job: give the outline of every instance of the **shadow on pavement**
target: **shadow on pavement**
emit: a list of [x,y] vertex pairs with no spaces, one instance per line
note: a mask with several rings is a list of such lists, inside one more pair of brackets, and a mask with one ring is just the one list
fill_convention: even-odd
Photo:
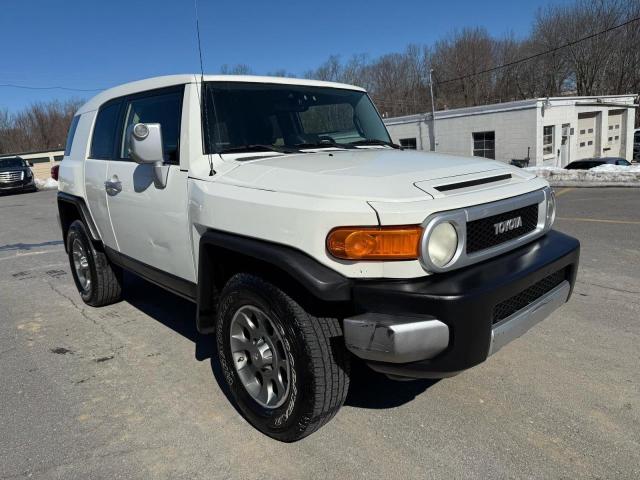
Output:
[[[214,335],[202,335],[197,331],[195,322],[196,310],[195,304],[169,292],[133,274],[125,273],[124,282],[124,300],[136,308],[195,344],[195,358],[199,361],[210,359],[212,372],[223,393],[231,401],[230,393],[218,361]],[[370,369],[360,360],[353,357],[351,383],[345,406],[368,409],[381,409],[397,407],[409,402],[435,384],[438,380],[395,381]]]
[[386,376],[370,369],[360,359],[353,359],[352,368],[351,383],[345,406],[369,409],[382,409],[398,407],[411,401],[439,381],[427,379],[404,381],[398,381],[390,379]]
[[215,341],[213,336],[200,334],[197,330],[195,321],[196,315],[196,304],[165,290],[129,272],[125,272],[124,279],[124,300],[134,307],[151,317],[182,336],[195,343],[195,357],[199,362],[215,356]]

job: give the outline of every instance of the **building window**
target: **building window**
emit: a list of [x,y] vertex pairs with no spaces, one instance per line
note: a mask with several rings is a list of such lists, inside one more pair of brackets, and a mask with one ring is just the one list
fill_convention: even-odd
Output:
[[615,137],[616,142],[618,139],[619,141],[619,137],[617,134]]
[[579,146],[581,147],[585,147],[585,142],[580,142]]
[[580,132],[580,134],[584,135],[586,132],[586,130],[585,129],[581,129]]
[[588,133],[593,133],[593,128],[589,128],[588,131]]
[[613,137],[608,137],[608,141],[611,142],[613,141]]
[[554,126],[544,126],[543,129],[543,155],[553,154]]
[[399,140],[400,144],[400,146],[406,149],[411,149],[416,150],[417,148],[417,143],[416,138],[404,138]]
[[495,131],[488,131],[486,132],[473,132],[473,156],[495,159]]
[[588,141],[588,143],[589,147],[591,145],[593,145],[593,141]]

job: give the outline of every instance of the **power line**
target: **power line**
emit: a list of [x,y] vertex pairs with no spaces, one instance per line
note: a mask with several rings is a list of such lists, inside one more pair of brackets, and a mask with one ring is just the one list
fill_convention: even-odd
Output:
[[460,77],[434,82],[438,85],[440,85],[461,80],[486,73],[487,73],[528,61],[535,58],[552,53],[557,51],[577,44],[584,41],[588,40],[638,21],[640,17],[636,17],[621,24],[573,41],[567,43],[549,50],[542,52],[501,65],[497,66],[478,72],[461,76]]
[[0,87],[16,88],[20,89],[35,90],[53,90],[55,89],[68,91],[89,92],[95,92],[104,90],[104,88],[94,89],[86,89],[74,88],[62,86],[41,86],[43,87],[22,85],[10,83],[4,83],[0,85]]

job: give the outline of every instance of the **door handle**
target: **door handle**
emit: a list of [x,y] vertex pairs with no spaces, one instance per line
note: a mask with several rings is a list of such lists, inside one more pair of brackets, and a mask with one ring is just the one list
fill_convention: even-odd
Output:
[[104,182],[105,189],[108,195],[113,196],[117,195],[118,193],[122,191],[122,185],[117,176],[113,175],[111,179]]

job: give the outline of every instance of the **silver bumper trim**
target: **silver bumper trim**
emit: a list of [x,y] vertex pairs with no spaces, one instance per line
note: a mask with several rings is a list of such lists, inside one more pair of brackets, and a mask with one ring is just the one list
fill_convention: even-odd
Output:
[[428,359],[433,357],[444,350],[449,345],[449,329],[446,324],[436,319],[428,319],[413,317],[399,317],[394,315],[376,314],[364,314],[344,319],[344,337],[347,348],[358,357],[367,360],[395,363],[404,363]]
[[569,282],[565,280],[559,285],[526,307],[518,311],[495,325],[492,330],[491,339],[488,356],[492,355],[505,345],[516,339],[522,335],[535,325],[546,318],[555,310],[567,301],[571,287]]

